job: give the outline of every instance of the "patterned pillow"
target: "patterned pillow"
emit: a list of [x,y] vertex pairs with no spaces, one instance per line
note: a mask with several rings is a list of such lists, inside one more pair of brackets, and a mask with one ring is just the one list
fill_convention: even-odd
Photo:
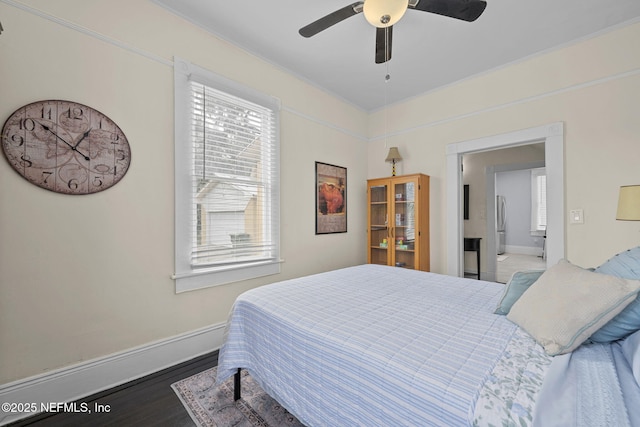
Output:
[[[638,297],[619,314],[591,336],[590,340],[594,342],[606,343],[622,339],[640,329],[640,297]],[[640,280],[640,246],[639,246],[618,254],[595,269],[595,272],[628,279]]]
[[501,299],[494,313],[502,315],[507,315],[509,312],[512,306],[521,296],[544,272],[544,270],[529,270],[527,271],[518,271],[513,274],[506,286]]
[[507,317],[535,338],[550,356],[571,352],[620,312],[637,297],[640,287],[640,282],[592,272],[573,265],[564,259],[557,264],[551,267],[514,303]]

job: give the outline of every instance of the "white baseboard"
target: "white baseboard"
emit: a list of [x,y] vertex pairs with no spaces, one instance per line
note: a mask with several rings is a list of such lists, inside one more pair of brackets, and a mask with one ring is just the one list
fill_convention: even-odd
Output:
[[21,405],[29,404],[30,411],[20,413],[0,411],[0,426],[33,415],[41,411],[42,404],[73,402],[96,393],[142,377],[196,357],[219,349],[222,344],[225,324],[221,323],[128,350],[13,382],[0,385],[0,402],[16,403]]

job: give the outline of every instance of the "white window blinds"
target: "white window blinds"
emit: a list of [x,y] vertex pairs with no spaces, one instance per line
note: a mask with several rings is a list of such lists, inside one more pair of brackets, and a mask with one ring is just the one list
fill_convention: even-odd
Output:
[[178,292],[262,276],[279,272],[279,111],[277,100],[250,90],[189,63],[177,61],[175,66],[176,96],[176,272],[174,276]]
[[193,202],[194,206],[192,266],[209,266],[245,263],[277,259],[277,253],[273,198],[276,161],[276,119],[274,111],[196,82],[191,82],[192,109],[193,173]]
[[547,224],[547,212],[546,203],[547,199],[546,190],[546,169],[544,168],[531,169],[532,207],[531,216],[532,231],[542,231],[546,230]]

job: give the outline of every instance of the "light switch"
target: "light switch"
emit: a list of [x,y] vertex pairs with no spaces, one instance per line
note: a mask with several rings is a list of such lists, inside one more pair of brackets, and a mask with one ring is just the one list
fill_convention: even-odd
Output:
[[583,210],[581,209],[576,209],[574,210],[570,210],[570,223],[575,224],[583,224],[584,222],[584,217]]

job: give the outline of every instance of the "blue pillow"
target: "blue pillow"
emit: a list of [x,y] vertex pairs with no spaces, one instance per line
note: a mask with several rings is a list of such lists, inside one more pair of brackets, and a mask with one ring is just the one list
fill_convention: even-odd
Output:
[[[636,331],[640,330],[640,296],[633,301],[621,312],[590,337],[590,341],[604,343],[616,341],[626,337]],[[631,279],[640,280],[640,246],[639,246],[617,254],[594,270],[598,273],[606,274],[627,279]]]
[[529,271],[519,271],[514,273],[507,284],[504,292],[497,308],[494,312],[496,314],[507,315],[513,305],[521,296],[544,272],[544,270],[531,270]]
[[638,385],[640,385],[640,331],[638,331],[621,341],[621,349],[625,358],[628,362],[632,370],[635,379]]

